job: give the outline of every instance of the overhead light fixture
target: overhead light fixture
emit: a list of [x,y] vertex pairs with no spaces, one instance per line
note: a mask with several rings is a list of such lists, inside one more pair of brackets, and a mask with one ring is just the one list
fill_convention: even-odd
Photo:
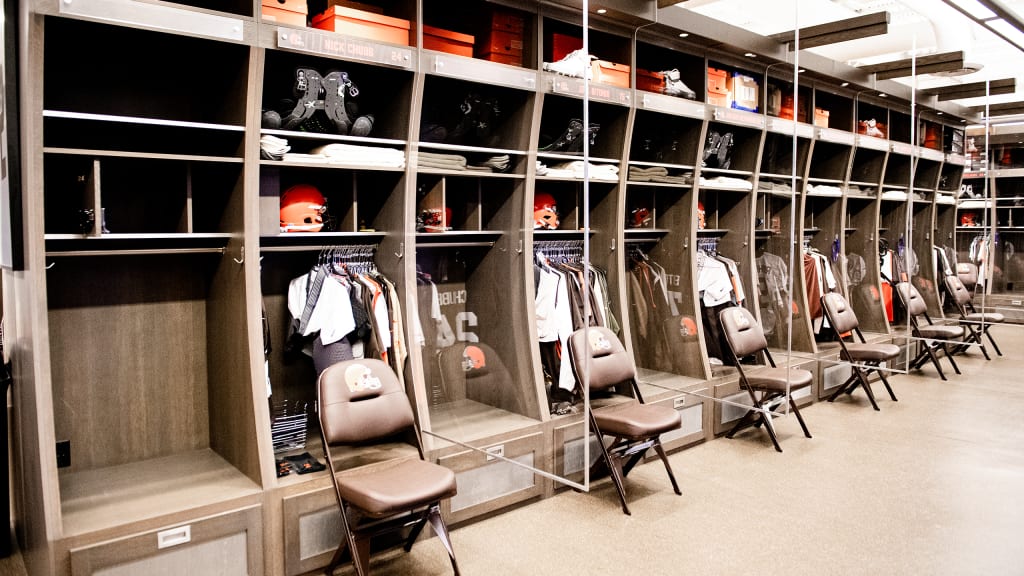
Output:
[[939,54],[933,54],[919,57],[915,60],[910,58],[895,61],[859,66],[858,69],[874,75],[877,80],[909,77],[915,74],[927,74],[941,72],[946,72],[963,69],[965,55],[963,50]]
[[885,93],[879,93],[878,97],[879,96],[881,98],[886,98],[889,96]]
[[1013,93],[1016,89],[1016,78],[1011,78],[1003,79],[925,89],[921,93],[937,96],[939,101],[945,101]]
[[976,19],[982,20],[996,17],[996,14],[989,8],[977,0],[948,0],[964,11]]
[[942,115],[945,113],[942,111],[937,111],[936,114],[938,115]]
[[607,10],[602,8],[603,9],[598,9],[596,10],[597,14],[604,14],[608,11]]
[[986,106],[974,106],[967,108],[972,112],[989,116],[987,117],[1009,116],[1013,115],[1024,114],[1024,101],[1018,101],[1014,102],[1007,102],[994,104],[990,104]]
[[985,21],[985,24],[1013,43],[1019,48],[1024,48],[1024,32],[1006,20],[1001,19],[989,20]]
[[849,86],[850,83],[848,82],[843,82],[839,85],[842,87],[846,87]]
[[689,33],[688,33],[683,32],[678,35],[681,38],[685,38],[689,36]]
[[798,68],[798,73],[805,73],[807,69],[801,68],[799,70]]
[[788,44],[790,51],[794,51],[797,31],[799,33],[799,44],[801,49],[811,48],[879,35],[887,34],[891,15],[887,12],[878,12],[870,14],[808,27],[793,31],[773,35],[770,37],[781,43]]
[[756,54],[751,52],[748,52],[743,55],[750,58],[756,58]]

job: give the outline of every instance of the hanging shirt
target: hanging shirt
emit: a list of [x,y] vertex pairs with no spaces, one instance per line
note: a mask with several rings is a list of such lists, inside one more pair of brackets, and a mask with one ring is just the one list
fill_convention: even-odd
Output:
[[702,301],[707,308],[730,302],[733,289],[731,280],[726,265],[722,262],[705,254],[698,254],[698,278],[697,282],[698,292],[702,294]]

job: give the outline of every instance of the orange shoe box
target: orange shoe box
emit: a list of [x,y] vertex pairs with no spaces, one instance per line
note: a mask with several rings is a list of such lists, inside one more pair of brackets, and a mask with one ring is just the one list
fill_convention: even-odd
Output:
[[591,63],[594,82],[612,85],[629,89],[630,66],[601,60],[596,60]]
[[663,92],[665,80],[663,74],[659,72],[654,72],[642,69],[637,69],[636,82],[636,89],[641,90],[658,93]]
[[570,36],[558,33],[551,33],[548,37],[548,44],[551,50],[551,59],[545,61],[552,62],[556,62],[561,60],[570,53],[583,47],[583,42],[582,38]]
[[473,57],[474,36],[433,27],[427,25],[423,25],[423,48],[431,50],[441,51],[462,56]]
[[712,68],[708,68],[708,73],[707,92],[722,95],[728,95],[727,78],[727,73],[723,70]]
[[724,107],[729,107],[730,103],[730,99],[728,94],[721,94],[709,91],[707,94],[707,98],[706,103],[713,106]]
[[829,127],[829,122],[830,112],[824,109],[815,107],[814,112],[814,125],[821,127]]
[[267,21],[296,26],[306,26],[308,12],[306,2],[302,0],[262,0],[261,7],[261,15],[262,19]]
[[505,54],[494,52],[485,52],[477,56],[481,59],[493,62],[523,67],[523,57],[521,53],[519,55]]
[[410,24],[408,20],[390,17],[370,12],[337,6],[333,6],[313,19],[313,24],[315,28],[392,44],[409,45]]

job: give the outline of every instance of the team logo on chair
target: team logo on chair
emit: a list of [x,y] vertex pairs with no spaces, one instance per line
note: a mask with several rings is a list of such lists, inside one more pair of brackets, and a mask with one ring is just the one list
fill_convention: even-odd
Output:
[[606,338],[604,334],[598,331],[591,331],[589,334],[589,339],[591,347],[594,352],[610,351],[612,348],[611,342]]
[[465,372],[469,372],[473,370],[478,370],[486,367],[486,358],[484,353],[479,347],[473,346],[466,346],[463,352],[462,368]]
[[345,381],[351,392],[358,392],[370,390],[379,390],[382,386],[380,379],[372,374],[371,369],[361,364],[354,364],[346,369],[345,376]]
[[736,324],[737,328],[745,329],[750,327],[749,319],[743,312],[741,308],[737,308],[732,311],[733,320]]

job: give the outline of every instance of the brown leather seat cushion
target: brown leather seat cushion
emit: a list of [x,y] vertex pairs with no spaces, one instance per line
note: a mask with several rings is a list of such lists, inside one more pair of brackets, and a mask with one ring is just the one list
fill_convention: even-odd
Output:
[[790,391],[809,386],[812,382],[814,376],[807,370],[795,368],[791,369],[766,367],[747,373],[748,384],[754,389],[781,392],[785,391],[788,385]]
[[393,461],[381,466],[371,466],[363,470],[354,470],[337,477],[339,489],[345,501],[373,516],[382,516],[404,511],[425,504],[454,496],[456,492],[456,480],[453,470],[417,458]]
[[1005,321],[1004,315],[1000,313],[985,313],[980,312],[976,313],[969,313],[964,319],[968,321],[981,323],[983,321],[987,323],[1001,323]]
[[855,361],[880,361],[894,358],[900,354],[900,349],[897,345],[881,343],[876,344],[858,343],[850,343],[845,345],[850,358],[843,359]]
[[627,438],[640,438],[649,437],[679,428],[681,424],[681,417],[678,411],[668,406],[643,404],[632,402],[627,404],[609,407],[594,411],[594,415],[598,426],[604,434],[612,435]]
[[946,339],[955,339],[960,338],[964,335],[964,330],[961,326],[938,325],[926,325],[920,327],[918,331],[921,337],[927,338]]

